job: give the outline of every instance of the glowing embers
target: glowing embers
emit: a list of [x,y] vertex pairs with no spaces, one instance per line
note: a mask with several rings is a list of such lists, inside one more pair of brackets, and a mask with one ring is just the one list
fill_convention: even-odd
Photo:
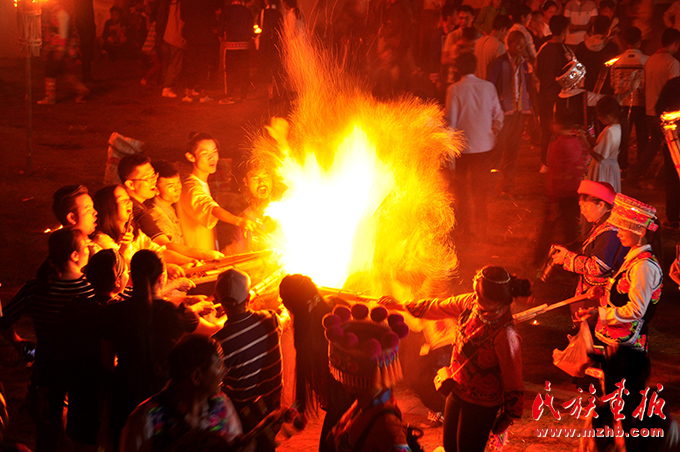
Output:
[[371,267],[377,238],[378,222],[376,212],[394,187],[395,179],[389,167],[378,158],[375,147],[361,128],[357,126],[338,144],[334,160],[327,168],[320,165],[314,152],[306,152],[303,163],[286,156],[279,171],[288,188],[283,199],[270,205],[267,210],[267,214],[278,221],[285,237],[283,264],[287,272],[308,274],[317,284],[341,288],[349,274]]

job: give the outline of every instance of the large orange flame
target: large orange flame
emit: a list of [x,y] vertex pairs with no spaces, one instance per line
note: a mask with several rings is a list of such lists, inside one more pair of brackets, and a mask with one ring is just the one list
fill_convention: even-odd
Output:
[[286,271],[307,274],[318,284],[339,287],[377,294],[420,295],[427,293],[423,286],[431,282],[446,280],[458,264],[448,234],[454,223],[450,197],[438,172],[442,158],[456,156],[457,137],[446,126],[441,108],[410,97],[386,103],[375,100],[360,82],[348,74],[325,52],[314,48],[303,31],[286,27],[285,62],[290,81],[299,96],[289,119],[291,126],[269,128],[274,140],[264,134],[254,141],[254,158],[275,157],[279,175],[287,187],[282,199],[270,205],[267,214],[279,221],[285,239],[283,263]]
[[329,169],[322,169],[313,153],[307,154],[301,164],[289,157],[283,161],[280,172],[288,186],[284,200],[271,204],[266,212],[280,223],[286,243],[283,258],[286,269],[310,275],[318,284],[333,287],[342,287],[348,275],[371,265],[372,255],[366,252],[375,248],[375,232],[374,215],[383,201],[394,188],[394,178],[388,165],[378,159],[374,147],[364,132],[357,126],[339,145],[335,160]]

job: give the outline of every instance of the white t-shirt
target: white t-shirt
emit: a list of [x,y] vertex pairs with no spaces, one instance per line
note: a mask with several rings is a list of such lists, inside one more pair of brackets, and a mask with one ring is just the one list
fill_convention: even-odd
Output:
[[490,63],[492,61],[506,52],[506,48],[504,44],[493,35],[488,35],[480,38],[475,44],[474,52],[477,59],[477,70],[475,75],[479,78],[485,80],[487,79],[487,70]]
[[[570,25],[589,25],[591,18],[597,16],[598,12],[596,4],[590,0],[586,0],[582,2],[575,0],[571,0],[565,5],[564,16],[570,19]],[[584,39],[586,30],[579,31],[569,32],[564,43],[570,45],[579,45]]]
[[594,152],[600,155],[605,159],[615,159],[618,155],[620,147],[622,134],[620,124],[611,124],[602,131],[598,137],[597,143],[594,148]]

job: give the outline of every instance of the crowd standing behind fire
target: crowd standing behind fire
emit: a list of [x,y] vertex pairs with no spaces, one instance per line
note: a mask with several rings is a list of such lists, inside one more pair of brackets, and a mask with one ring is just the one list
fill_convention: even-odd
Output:
[[[61,414],[68,393],[67,437],[81,450],[175,450],[192,442],[218,448],[271,450],[280,419],[294,417],[281,403],[283,364],[280,336],[294,314],[295,348],[321,347],[297,359],[297,426],[304,427],[305,415],[319,404],[327,413],[320,450],[361,450],[371,443],[371,428],[381,432],[382,450],[409,450],[408,438],[391,388],[402,377],[393,360],[376,385],[368,384],[365,358],[394,357],[400,340],[408,332],[402,317],[375,307],[370,315],[383,341],[357,351],[353,323],[369,315],[360,308],[348,310],[337,300],[322,300],[312,281],[299,275],[284,280],[277,310],[256,310],[250,304],[250,278],[240,271],[228,270],[218,276],[213,303],[204,296],[182,295],[196,284],[185,274],[195,262],[260,248],[258,237],[270,232],[263,214],[276,184],[273,169],[262,162],[250,162],[245,179],[251,205],[238,215],[223,208],[212,196],[208,177],[216,172],[220,143],[205,133],[192,133],[184,155],[192,171],[183,181],[175,165],[134,154],[119,162],[120,185],[105,186],[91,196],[83,185],[67,185],[54,192],[53,211],[63,228],[49,235],[49,255],[36,274],[3,308],[2,333],[21,352],[30,346],[11,326],[27,311],[33,317],[37,341],[29,395],[37,428],[37,451],[56,451],[62,432]],[[661,294],[662,270],[654,250],[656,230],[680,228],[679,180],[658,123],[661,112],[680,110],[680,1],[667,8],[660,46],[653,39],[647,1],[571,0],[565,3],[510,0],[448,2],[389,0],[370,4],[367,12],[345,5],[334,26],[314,31],[339,49],[365,50],[351,53],[382,99],[409,93],[442,103],[450,125],[463,131],[467,145],[460,160],[441,163],[454,195],[471,190],[475,214],[466,215],[460,233],[485,241],[487,228],[486,198],[494,192],[513,197],[515,165],[523,138],[542,149],[534,171],[548,172],[548,193],[570,239],[578,237],[576,208],[592,227],[579,248],[570,243],[552,248],[552,262],[580,275],[578,296],[595,286],[607,286],[607,293],[572,311],[577,320],[597,317],[596,335],[609,349],[603,364],[607,393],[624,376],[636,390],[644,389],[649,370],[647,326]],[[283,23],[302,24],[306,20],[294,0],[278,1],[157,0],[116,2],[97,47],[112,60],[149,53],[152,65],[141,85],[160,84],[162,97],[210,103],[211,73],[224,72],[221,104],[247,101],[251,65],[259,67],[271,100],[286,93],[277,48]],[[500,436],[522,412],[523,391],[518,333],[508,324],[511,299],[529,294],[529,286],[499,267],[486,267],[477,274],[474,293],[449,299],[402,302],[384,298],[380,303],[421,317],[455,317],[468,341],[494,355],[498,392],[471,394],[482,359],[458,343],[449,369],[455,376],[472,359],[477,367],[451,379],[444,423],[445,450],[483,450],[490,430]],[[46,23],[51,33],[44,105],[56,102],[56,76],[71,70],[74,27],[68,2],[56,0]],[[659,222],[654,208],[621,194],[621,179],[640,185],[660,148],[664,155],[667,218]],[[221,243],[214,231],[219,221],[232,225],[233,234]],[[87,98],[87,88],[70,72],[80,102]],[[82,55],[91,59],[93,39],[81,39]],[[637,440],[626,440],[629,450],[652,450]],[[493,188],[489,174],[495,169],[501,172],[501,184]],[[680,269],[674,261],[669,275],[680,284]],[[259,41],[257,65],[250,59],[254,40]],[[370,36],[377,38],[371,50],[362,47]],[[391,331],[382,331],[378,324],[387,318]],[[625,425],[636,425],[628,411]],[[601,423],[612,415],[603,408]],[[333,356],[345,358],[346,369]],[[488,295],[503,288],[503,296]],[[470,176],[477,184],[461,181]]]

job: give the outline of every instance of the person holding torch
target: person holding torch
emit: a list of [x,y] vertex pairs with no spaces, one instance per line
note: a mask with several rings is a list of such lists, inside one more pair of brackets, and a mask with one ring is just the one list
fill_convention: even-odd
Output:
[[489,432],[500,436],[522,414],[524,395],[522,376],[520,336],[514,325],[510,306],[516,297],[526,297],[531,294],[529,281],[510,274],[506,269],[496,266],[487,266],[478,271],[474,279],[474,291],[445,299],[430,299],[401,302],[387,296],[380,299],[379,303],[390,309],[408,312],[415,317],[431,320],[447,318],[458,318],[458,326],[450,366],[440,369],[434,384],[440,392],[447,396],[444,419],[443,443],[446,451],[483,452],[489,437]]

